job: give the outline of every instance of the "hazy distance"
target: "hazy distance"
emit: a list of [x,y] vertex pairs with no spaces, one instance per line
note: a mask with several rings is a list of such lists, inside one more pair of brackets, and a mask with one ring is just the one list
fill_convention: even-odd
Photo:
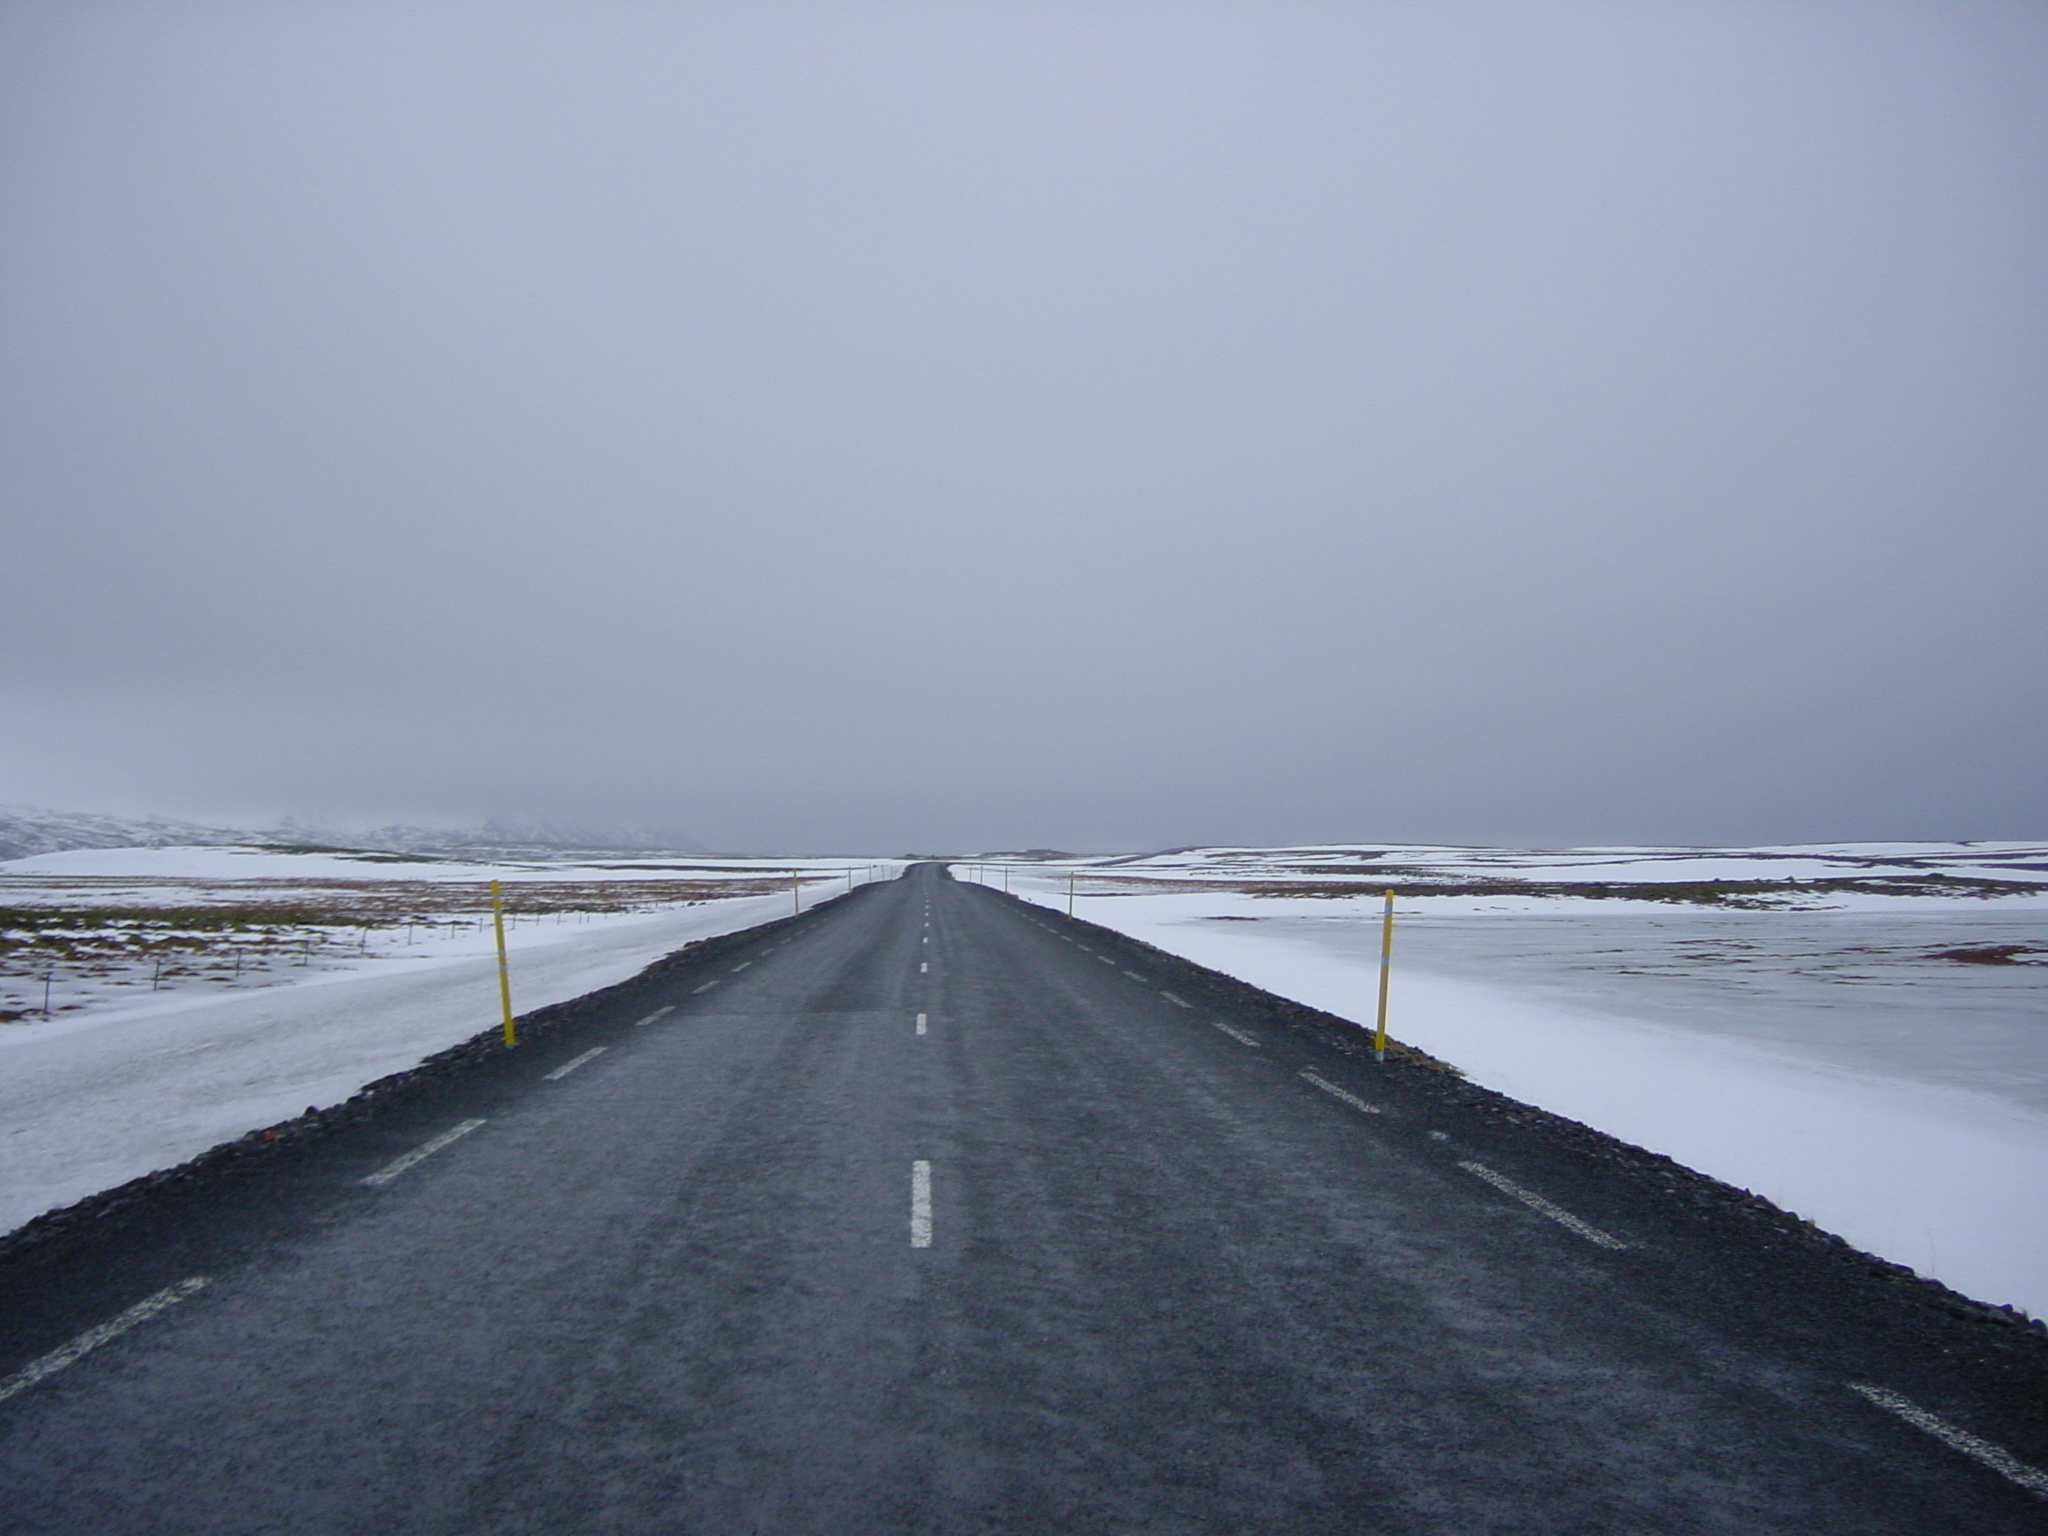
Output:
[[1369,839],[1533,843],[2020,837],[2048,834],[2043,622],[2048,314],[2048,8],[1992,3],[1421,4],[25,4],[0,9],[0,800],[251,825],[531,818],[685,828],[714,848],[831,852]]

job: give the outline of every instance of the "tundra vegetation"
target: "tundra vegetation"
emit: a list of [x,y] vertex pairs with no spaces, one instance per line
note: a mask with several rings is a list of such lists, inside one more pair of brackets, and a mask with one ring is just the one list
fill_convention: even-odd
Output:
[[[158,990],[251,988],[299,978],[307,969],[372,958],[405,957],[488,929],[490,914],[487,882],[329,879],[211,881],[97,878],[68,881],[45,876],[0,882],[0,1023],[24,1024]],[[652,878],[521,880],[504,885],[502,900],[509,926],[562,925],[789,889],[787,876],[765,872],[759,875]]]

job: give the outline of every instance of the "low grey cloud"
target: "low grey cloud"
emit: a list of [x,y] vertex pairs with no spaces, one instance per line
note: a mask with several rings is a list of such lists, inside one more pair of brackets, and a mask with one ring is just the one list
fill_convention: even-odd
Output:
[[682,825],[722,847],[829,850],[1290,840],[1715,841],[2039,835],[2043,830],[2043,301],[2048,15],[1997,4],[489,5],[50,4],[0,14],[0,419],[8,602],[0,616],[0,798],[208,817],[427,820],[499,814]]

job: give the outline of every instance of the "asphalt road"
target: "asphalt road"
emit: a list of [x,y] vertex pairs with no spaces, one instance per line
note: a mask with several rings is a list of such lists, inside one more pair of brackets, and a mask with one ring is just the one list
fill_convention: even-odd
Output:
[[1852,1389],[1861,1382],[1967,1417],[1970,1374],[1827,1302],[1767,1250],[1743,1251],[1536,1142],[1480,1132],[1378,1069],[1204,995],[1137,946],[922,867],[638,987],[598,1017],[110,1240],[0,1298],[0,1531],[85,1533],[951,1532],[1952,1533],[2048,1530],[2048,1502]]

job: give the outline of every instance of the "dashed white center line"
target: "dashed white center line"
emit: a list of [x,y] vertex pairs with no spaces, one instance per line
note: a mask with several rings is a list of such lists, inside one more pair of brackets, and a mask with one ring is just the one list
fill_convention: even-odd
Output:
[[915,1248],[931,1247],[933,1226],[931,1198],[931,1166],[929,1161],[918,1160],[911,1164],[910,1245]]
[[1170,991],[1161,990],[1160,995],[1183,1009],[1191,1009],[1192,1005]]
[[208,1277],[192,1277],[156,1293],[107,1321],[86,1331],[59,1348],[29,1363],[0,1382],[0,1403],[8,1400],[43,1380],[67,1368],[97,1348],[191,1296],[209,1284]]
[[[1311,1071],[1303,1070],[1300,1075],[1312,1085],[1363,1113],[1376,1115],[1381,1113],[1380,1109]],[[1219,1023],[1218,1028],[1224,1028],[1232,1034],[1237,1034]]]
[[750,967],[753,962],[744,962],[731,968],[731,974],[735,974]]
[[461,1123],[427,1142],[364,1179],[363,1184],[373,1187],[382,1187],[421,1161],[485,1124],[485,1119],[475,1118]]
[[921,1012],[916,1015],[916,1034],[921,1035],[927,1034],[927,1015]]
[[643,1027],[657,1021],[673,1011],[674,1004],[663,1006],[636,1022],[636,1027]]
[[1256,1039],[1228,1024],[1217,1020],[1209,1020],[1212,1026],[1225,1034],[1247,1046],[1257,1047],[1259,1043]]
[[1115,963],[1112,959],[1103,956],[1097,955],[1099,962],[1115,967]]
[[1146,978],[1136,973],[1124,969],[1121,973],[1127,977],[1135,981],[1144,982]]
[[920,974],[928,973],[929,967],[927,962],[920,962]]
[[717,980],[711,980],[693,989],[693,995],[699,994],[712,988],[719,984]]
[[2040,1496],[2048,1497],[2048,1474],[2021,1461],[2002,1448],[1951,1424],[1887,1389],[1860,1383],[1849,1383],[1852,1390],[1944,1443],[1996,1471],[2018,1485]]
[[606,1051],[608,1047],[600,1045],[586,1050],[561,1066],[545,1074],[544,1080],[553,1081],[560,1080]]
[[1624,1249],[1626,1244],[1485,1166],[1473,1161],[1461,1161],[1459,1166],[1590,1242],[1609,1249]]

